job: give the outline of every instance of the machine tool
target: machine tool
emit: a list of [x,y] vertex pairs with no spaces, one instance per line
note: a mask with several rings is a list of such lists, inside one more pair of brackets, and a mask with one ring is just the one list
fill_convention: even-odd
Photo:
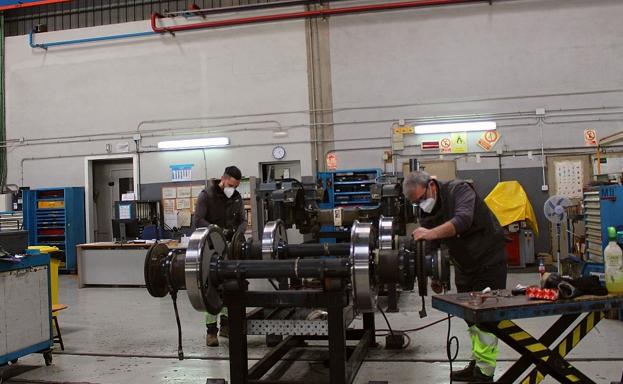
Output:
[[[192,305],[196,310],[216,314],[226,305],[229,309],[231,382],[237,384],[262,382],[262,378],[291,349],[302,346],[308,340],[328,340],[330,360],[330,384],[352,383],[369,346],[375,345],[374,312],[377,308],[378,287],[383,284],[397,284],[410,291],[417,280],[421,296],[427,294],[427,278],[431,277],[449,288],[449,259],[437,251],[427,252],[425,243],[396,235],[395,219],[383,216],[376,223],[352,222],[349,244],[287,244],[284,222],[278,220],[266,223],[260,245],[235,237],[231,243],[227,243],[220,228],[213,226],[198,229],[192,235],[186,251],[170,250],[165,244],[155,244],[148,252],[145,262],[145,280],[148,291],[153,297],[163,297],[170,293],[175,302],[178,290],[186,289]],[[249,370],[247,359],[247,335],[260,334],[259,329],[266,334],[278,334],[286,337],[272,351]],[[272,320],[257,316],[257,309],[247,314],[247,307],[260,307],[276,310],[301,308],[326,310],[327,319]],[[314,279],[318,284],[313,288],[266,291],[250,290],[248,281],[255,279]],[[357,312],[363,316],[363,329],[347,328]],[[346,340],[358,340],[357,346],[347,359]]]

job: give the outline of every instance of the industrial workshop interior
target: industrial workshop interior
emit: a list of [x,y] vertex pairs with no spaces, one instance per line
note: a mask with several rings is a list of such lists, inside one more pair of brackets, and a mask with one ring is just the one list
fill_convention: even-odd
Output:
[[236,384],[623,383],[623,0],[0,0],[0,384]]

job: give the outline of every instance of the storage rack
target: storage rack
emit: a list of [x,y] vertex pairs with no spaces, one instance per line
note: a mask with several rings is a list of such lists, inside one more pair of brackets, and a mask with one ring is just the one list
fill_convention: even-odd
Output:
[[84,187],[67,187],[65,188],[54,188],[31,190],[24,191],[24,224],[29,233],[29,245],[41,245],[56,246],[65,253],[66,261],[60,265],[60,270],[64,272],[72,272],[76,270],[76,245],[85,242]]
[[617,231],[623,230],[623,186],[617,185],[606,185],[593,188],[584,192],[584,208],[586,239],[586,250],[585,257],[587,260],[583,267],[583,275],[598,275],[603,282],[604,278],[603,250],[609,242],[607,232],[608,227],[615,227]]
[[[372,200],[372,187],[381,175],[381,169],[353,169],[351,170],[339,170],[324,172],[318,172],[317,179],[317,184],[324,189],[323,197],[319,206],[322,209],[330,209],[362,206],[371,207],[378,206],[380,202]],[[331,243],[336,242],[336,238],[342,238],[348,235],[349,232],[345,230],[339,230],[333,226],[329,225],[322,225],[320,232],[320,242]]]

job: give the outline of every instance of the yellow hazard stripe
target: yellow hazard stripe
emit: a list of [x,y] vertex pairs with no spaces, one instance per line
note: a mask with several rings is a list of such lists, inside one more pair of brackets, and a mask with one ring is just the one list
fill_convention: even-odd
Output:
[[536,344],[533,344],[526,346],[527,349],[533,353],[545,350],[547,349],[544,345],[539,343],[534,343]]
[[567,352],[567,342],[565,338],[560,344],[558,349],[559,355],[563,357],[566,356]]
[[581,380],[579,378],[572,374],[566,376],[567,379],[573,382],[577,382]]
[[591,312],[586,318],[587,323],[586,330],[587,328],[587,332],[593,328],[594,326],[594,321],[595,313],[593,312]]
[[573,338],[572,347],[574,347],[579,343],[581,336],[581,324],[580,324],[574,329],[573,334]]
[[522,332],[518,332],[510,334],[510,337],[517,341],[525,340],[526,339],[531,338],[531,335],[524,331],[520,331]]
[[515,325],[512,321],[508,320],[503,320],[498,323],[498,328],[500,329],[504,329],[509,328],[515,326]]

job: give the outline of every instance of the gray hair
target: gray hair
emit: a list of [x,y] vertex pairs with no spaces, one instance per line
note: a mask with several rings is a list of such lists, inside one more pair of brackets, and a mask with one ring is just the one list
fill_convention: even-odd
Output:
[[416,186],[426,187],[429,183],[431,179],[430,175],[424,171],[415,171],[408,174],[405,178],[403,182],[403,194],[408,197],[411,190]]

